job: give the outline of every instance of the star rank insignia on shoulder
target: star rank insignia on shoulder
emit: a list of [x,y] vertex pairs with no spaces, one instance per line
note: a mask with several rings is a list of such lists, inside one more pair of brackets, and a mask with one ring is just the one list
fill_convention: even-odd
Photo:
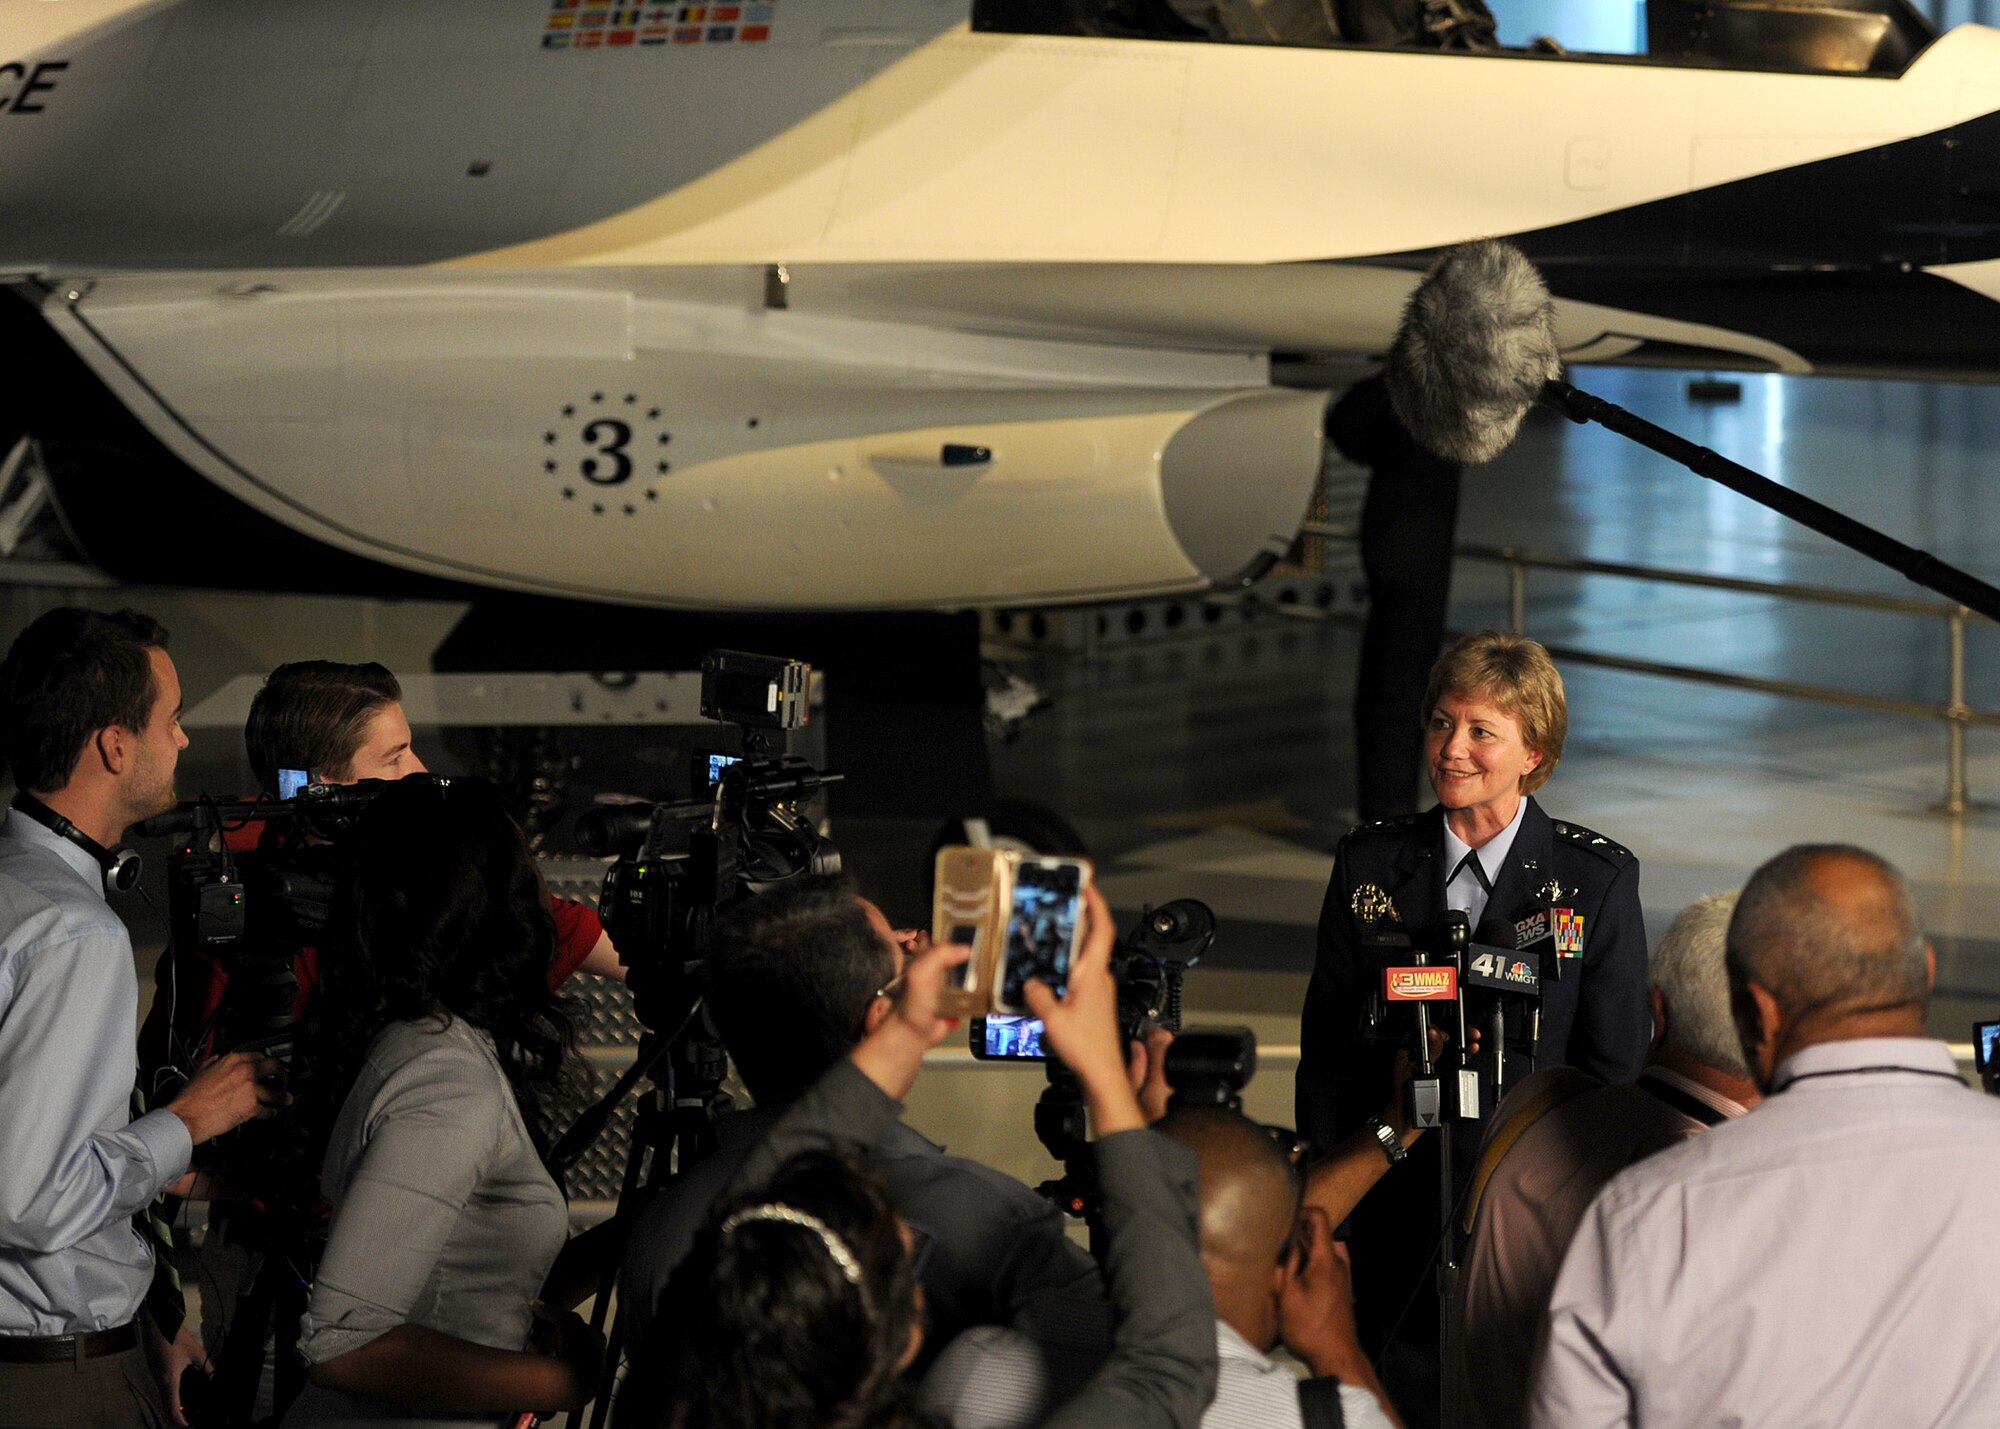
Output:
[[1575,846],[1587,849],[1614,864],[1625,861],[1632,856],[1627,848],[1588,828],[1568,822],[1554,822],[1553,833],[1556,838]]
[[1422,816],[1417,814],[1408,814],[1357,824],[1350,828],[1348,836],[1392,832],[1407,829],[1417,823]]

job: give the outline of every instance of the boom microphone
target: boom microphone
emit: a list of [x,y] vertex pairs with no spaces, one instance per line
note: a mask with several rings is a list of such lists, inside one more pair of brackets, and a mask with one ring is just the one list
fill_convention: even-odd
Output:
[[1383,373],[1394,410],[1416,441],[1441,455],[1470,465],[1491,461],[1514,439],[1528,408],[1539,400],[1580,425],[1597,423],[1747,497],[1991,619],[2000,620],[2000,589],[1606,401],[1561,381],[1552,297],[1536,269],[1516,247],[1494,239],[1446,250],[1410,296]]
[[1386,361],[1385,380],[1394,411],[1417,441],[1439,454],[1468,465],[1494,460],[1514,439],[1527,411],[1561,370],[1551,296],[1539,273],[1517,247],[1491,239],[1447,250],[1411,294]]

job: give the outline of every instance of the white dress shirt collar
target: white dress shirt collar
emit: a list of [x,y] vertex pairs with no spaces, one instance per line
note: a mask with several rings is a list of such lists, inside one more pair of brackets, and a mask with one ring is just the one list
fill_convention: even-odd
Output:
[[[1473,849],[1453,832],[1447,815],[1443,820],[1447,885],[1444,902],[1447,908],[1464,910],[1475,930],[1482,918],[1489,895],[1469,867],[1460,872],[1460,864]],[[1510,823],[1476,851],[1477,861],[1487,876],[1487,885],[1496,884],[1523,822],[1530,799],[1523,795]]]
[[1884,1075],[1942,1073],[1962,1082],[1955,1060],[1946,1043],[1928,1038],[1862,1038],[1818,1043],[1801,1050],[1778,1067],[1772,1081],[1773,1094],[1796,1082],[1817,1083],[1817,1079],[1835,1075],[1844,1084],[1879,1072]]
[[1745,1114],[1747,1107],[1659,1062],[1648,1062],[1644,1072],[1645,1076],[1655,1078],[1712,1108],[1725,1117],[1733,1118]]

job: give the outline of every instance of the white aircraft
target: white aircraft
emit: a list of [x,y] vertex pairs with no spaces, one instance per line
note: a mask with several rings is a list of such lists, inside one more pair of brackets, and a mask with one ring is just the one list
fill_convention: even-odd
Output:
[[1290,542],[1316,477],[1322,393],[1274,383],[1274,358],[1381,352],[1414,281],[1437,250],[1479,236],[1510,236],[1546,269],[1570,360],[1992,379],[2000,363],[2000,32],[1964,25],[1937,37],[1903,0],[1652,5],[1653,55],[1462,52],[1202,38],[1160,0],[774,0],[753,4],[627,6],[610,0],[0,0],[0,259],[14,424],[38,437],[66,525],[92,560],[127,580],[376,589],[410,578],[602,601],[715,610],[949,609],[1193,592],[1258,571]]

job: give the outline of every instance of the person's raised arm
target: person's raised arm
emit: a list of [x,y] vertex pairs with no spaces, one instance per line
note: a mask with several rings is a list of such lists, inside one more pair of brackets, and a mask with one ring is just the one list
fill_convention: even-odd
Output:
[[1199,1255],[1197,1177],[1193,1156],[1150,1130],[1128,1076],[1127,1053],[1116,1019],[1116,989],[1108,966],[1115,933],[1108,904],[1094,887],[1088,890],[1086,940],[1071,968],[1064,996],[1033,979],[1025,987],[1030,1009],[1044,1021],[1046,1043],[1079,1079],[1091,1115],[1107,1236],[1104,1271],[1116,1319],[1112,1355],[1079,1393],[1047,1420],[1047,1429],[1089,1429],[1108,1424],[1193,1429],[1215,1392],[1217,1322]]
[[1060,998],[1043,980],[1030,979],[1024,989],[1029,1009],[1044,1023],[1046,1043],[1077,1078],[1085,1095],[1094,1135],[1100,1139],[1118,1132],[1145,1128],[1147,1121],[1129,1077],[1128,1049],[1119,1032],[1116,1015],[1116,987],[1109,965],[1117,928],[1103,894],[1093,885],[1086,889],[1086,933]]
[[960,1019],[939,1016],[938,1006],[947,972],[967,962],[972,949],[957,945],[941,945],[925,949],[908,961],[901,979],[902,989],[891,1015],[861,1041],[849,1056],[854,1065],[887,1096],[900,1101],[914,1085],[924,1055],[960,1026]]

